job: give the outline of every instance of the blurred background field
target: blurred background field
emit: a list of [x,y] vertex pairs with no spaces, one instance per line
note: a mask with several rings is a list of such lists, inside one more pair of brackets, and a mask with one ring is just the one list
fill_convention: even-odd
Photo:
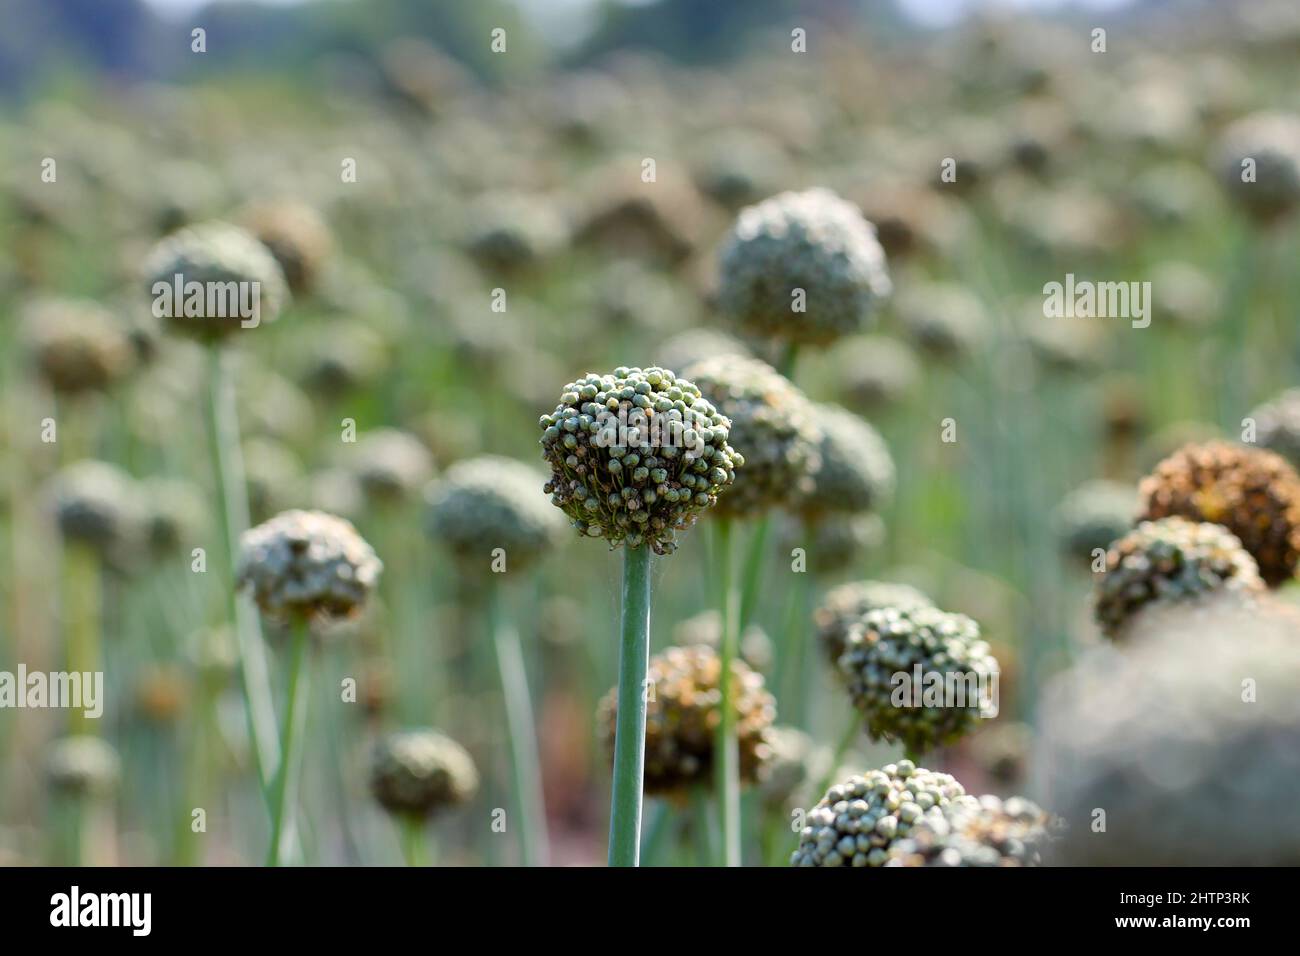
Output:
[[[152,245],[175,228],[216,218],[282,238],[293,302],[232,349],[252,522],[301,506],[349,517],[386,565],[375,601],[320,649],[302,786],[299,859],[322,864],[397,864],[400,836],[368,793],[368,748],[388,728],[435,726],[470,751],[482,780],[476,797],[429,827],[439,863],[508,865],[522,859],[517,831],[493,832],[491,810],[511,805],[509,745],[481,596],[426,529],[425,483],[458,462],[486,452],[541,467],[538,420],[578,375],[740,348],[781,364],[771,344],[741,337],[716,308],[718,248],[740,209],[783,191],[825,186],[858,205],[877,228],[895,290],[870,331],[799,352],[788,374],[812,399],[850,407],[883,435],[898,484],[842,560],[798,517],[777,514],[763,552],[762,585],[742,653],[775,693],[778,724],[808,733],[793,784],[746,796],[746,863],[784,863],[795,845],[787,807],[809,807],[852,710],[815,647],[812,612],[833,584],[867,578],[908,583],[978,622],[1001,664],[1001,714],[925,763],[958,776],[969,792],[1041,795],[1030,759],[1043,684],[1100,639],[1091,618],[1086,520],[1060,506],[1075,489],[1102,478],[1128,489],[1185,439],[1241,436],[1243,418],[1293,384],[1300,366],[1300,234],[1293,217],[1251,215],[1222,184],[1215,151],[1233,122],[1260,111],[1300,112],[1300,16],[1291,2],[1143,3],[999,10],[846,0],[608,3],[409,2],[221,3],[196,10],[124,0],[0,0],[0,345],[4,416],[0,424],[0,669],[60,670],[82,613],[101,620],[107,707],[95,730],[121,759],[119,790],[72,844],[45,770],[51,742],[72,730],[67,712],[0,710],[0,862],[261,863],[267,836],[225,621],[231,581],[215,563],[194,574],[193,548],[216,552],[220,531],[205,422],[204,352],[158,327],[139,270]],[[603,861],[609,773],[594,714],[617,671],[618,566],[602,544],[573,535],[528,573],[506,574],[500,599],[520,633],[532,693],[553,862]],[[90,574],[69,564],[50,510],[54,475],[85,457],[111,462],[132,478],[151,535]],[[31,309],[52,299],[97,303],[127,347],[100,388],[58,389],[33,361]],[[717,637],[708,516],[655,571],[651,651]],[[1152,283],[1152,319],[1044,317],[1043,286],[1066,278]],[[656,862],[696,862],[699,816],[671,802],[647,801]],[[860,738],[838,762],[858,770],[899,758],[902,749]],[[366,442],[395,428],[416,443],[413,454]],[[401,477],[383,491],[366,479],[377,458]],[[284,647],[268,627],[275,687]],[[206,53],[192,52],[192,27],[205,28]],[[206,834],[191,830],[193,808],[206,809]],[[796,547],[808,551],[808,572],[791,569]],[[1099,508],[1104,548],[1115,509]],[[46,418],[57,421],[58,441],[41,441]],[[356,703],[339,700],[347,678],[356,680]],[[722,346],[696,330],[739,336]]]

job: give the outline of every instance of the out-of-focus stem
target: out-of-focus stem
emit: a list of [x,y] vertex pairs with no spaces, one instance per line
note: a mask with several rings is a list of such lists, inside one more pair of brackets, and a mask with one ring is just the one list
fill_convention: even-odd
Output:
[[292,628],[288,681],[280,744],[281,757],[272,792],[272,823],[267,865],[273,867],[281,864],[286,831],[290,829],[298,798],[298,781],[301,764],[300,754],[305,726],[310,678],[307,661],[310,641],[310,629],[306,620],[300,618],[294,621]]
[[719,599],[721,618],[720,651],[719,655],[720,715],[715,745],[716,793],[722,837],[722,863],[727,866],[740,866],[739,758],[735,722],[735,710],[732,665],[737,656],[740,624],[740,599],[735,586],[733,570],[732,524],[730,518],[722,518],[715,524],[720,575]]
[[525,866],[547,866],[549,861],[549,844],[541,772],[530,692],[518,631],[501,613],[501,593],[494,576],[488,587],[488,616],[505,708],[511,763],[512,793],[518,814],[522,859]]

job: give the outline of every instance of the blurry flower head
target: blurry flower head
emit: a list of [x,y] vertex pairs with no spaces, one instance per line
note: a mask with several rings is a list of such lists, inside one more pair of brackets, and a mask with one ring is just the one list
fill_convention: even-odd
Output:
[[21,334],[38,375],[57,393],[70,395],[105,390],[122,379],[135,365],[135,354],[128,328],[106,309],[92,302],[61,299],[41,299],[29,303],[21,312]]
[[[1219,866],[1300,864],[1300,805],[1293,796],[1300,769],[1300,624],[1295,611],[1267,603],[1251,608],[1215,602],[1173,605],[1143,620],[1122,655],[1100,648],[1051,685],[1038,711],[1043,715],[1035,763],[1045,783],[1047,800],[1067,825],[1056,861],[1070,865]],[[1105,829],[1096,827],[1098,807],[1105,810]]]
[[1300,116],[1291,113],[1265,112],[1250,115],[1232,124],[1221,135],[1215,147],[1212,159],[1224,189],[1252,216],[1265,222],[1284,216],[1300,202]]
[[146,512],[140,489],[134,479],[116,466],[102,461],[86,460],[66,466],[54,475],[51,484],[52,506],[59,530],[65,541],[88,547],[105,560],[115,561],[133,550],[139,543]]
[[813,476],[813,488],[796,503],[799,511],[805,515],[818,516],[833,512],[858,512],[875,511],[887,507],[892,500],[895,484],[895,467],[888,448],[883,439],[871,425],[853,413],[833,404],[820,404],[814,407],[821,431],[820,452],[821,466]]
[[846,648],[850,628],[871,611],[892,608],[900,610],[923,607],[934,607],[931,599],[918,589],[906,584],[881,581],[858,581],[837,586],[829,591],[813,616],[818,642],[827,660],[834,666]]
[[223,338],[241,328],[275,320],[289,296],[283,272],[270,251],[254,237],[238,227],[215,221],[187,227],[161,240],[146,257],[142,270],[157,316],[168,321],[170,328],[207,340]]
[[672,553],[677,532],[690,528],[703,511],[717,503],[719,493],[732,483],[745,460],[729,443],[732,425],[693,383],[665,369],[621,367],[606,375],[591,373],[567,385],[554,412],[541,418],[543,456],[551,468],[551,478],[543,487],[581,535],[606,538],[612,547],[649,545],[656,553]]
[[486,268],[504,270],[519,270],[538,264],[556,253],[567,240],[567,225],[555,205],[543,197],[525,194],[501,192],[488,192],[474,201],[466,211],[467,225],[464,240],[466,251]]
[[[714,778],[715,740],[721,716],[721,663],[716,651],[704,646],[670,648],[650,660],[647,676],[647,711],[644,792],[683,798],[696,785],[711,786]],[[766,737],[775,718],[775,701],[765,688],[763,678],[740,659],[732,662],[732,700],[735,708],[741,782],[752,783],[760,779],[771,753]],[[608,756],[613,757],[617,706],[617,688],[599,702],[598,725]]]
[[1104,478],[1084,483],[1067,494],[1056,508],[1053,521],[1062,551],[1070,558],[1086,565],[1091,563],[1097,550],[1105,551],[1114,542],[1130,531],[1134,523],[1138,504],[1136,487]]
[[371,500],[378,502],[397,502],[418,494],[433,476],[434,466],[432,455],[423,443],[408,432],[391,428],[381,428],[364,434],[351,448],[348,456],[352,471],[360,487]]
[[741,211],[720,252],[719,305],[739,326],[756,335],[823,346],[845,335],[863,331],[892,289],[885,258],[874,229],[855,205],[820,187],[802,193],[786,192]]
[[479,776],[471,756],[459,743],[429,728],[388,733],[377,742],[372,753],[370,769],[370,789],[376,800],[393,815],[422,819],[438,811],[467,803],[478,790]]
[[946,283],[925,283],[904,288],[898,295],[894,305],[894,311],[905,334],[922,353],[943,360],[957,360],[970,355],[988,331],[989,320],[980,300],[962,286]]
[[890,859],[883,865],[893,867],[996,867],[1041,865],[1042,850],[1048,845],[1051,835],[1049,816],[1034,803],[1021,797],[1013,797],[1003,800],[996,796],[987,795],[974,800],[951,801],[944,814],[931,814],[918,821],[906,838],[896,840],[890,850]]
[[902,742],[909,752],[920,753],[952,742],[972,730],[995,697],[999,666],[975,621],[963,615],[947,613],[933,607],[913,607],[907,609],[891,608],[869,611],[847,629],[845,649],[835,665],[855,706],[863,714],[870,737]]
[[968,799],[962,786],[950,775],[916,767],[912,760],[904,760],[847,779],[831,787],[809,813],[790,863],[794,866],[883,866],[889,858],[889,851],[896,841],[907,837],[921,820],[941,817],[951,802]]
[[286,200],[260,202],[250,205],[240,217],[241,225],[271,251],[280,267],[293,295],[303,295],[313,290],[333,250],[333,237],[327,224],[315,209],[303,202]]
[[497,549],[504,550],[508,568],[519,570],[532,565],[556,543],[564,523],[541,489],[547,477],[538,469],[508,458],[487,455],[455,463],[428,490],[428,530],[462,560],[459,567],[468,572],[488,573]]
[[1300,468],[1300,388],[1291,388],[1281,393],[1272,400],[1258,407],[1247,416],[1255,421],[1256,439],[1259,445],[1282,456],[1295,468]]
[[703,396],[730,422],[729,438],[743,458],[743,466],[736,474],[735,484],[720,495],[719,506],[723,512],[739,517],[753,517],[772,507],[791,504],[812,491],[815,474],[821,466],[820,443],[822,434],[817,409],[790,381],[761,360],[734,355],[714,355],[688,365],[684,372],[698,387]]
[[862,413],[869,413],[903,402],[917,387],[921,379],[921,367],[912,349],[904,343],[894,338],[873,335],[848,338],[837,346],[833,360],[835,372],[845,404]]
[[1271,587],[1291,578],[1300,559],[1300,477],[1281,456],[1262,449],[1237,446],[1220,441],[1203,444],[1185,446],[1158,464],[1152,474],[1142,480],[1138,489],[1142,503],[1140,518],[1152,519],[1174,516],[1220,524],[1233,533],[1258,564],[1260,577]]
[[1220,590],[1246,597],[1264,591],[1254,559],[1242,548],[1239,539],[1220,525],[1172,517],[1142,522],[1135,529],[1113,543],[1106,554],[1106,570],[1097,582],[1094,601],[1096,618],[1103,631],[1111,638],[1123,638],[1138,612],[1153,604],[1197,599]]
[[291,510],[245,532],[241,538],[241,552],[236,577],[239,588],[248,590],[259,607],[273,618],[327,621],[358,615],[376,584],[383,565],[370,546],[356,531],[350,522],[322,512]]
[[750,349],[743,342],[726,332],[709,328],[698,328],[681,332],[656,345],[655,350],[656,361],[665,369],[683,369],[705,358],[722,355],[751,356]]
[[851,570],[870,554],[877,552],[883,547],[887,537],[887,529],[880,515],[868,512],[849,513],[839,512],[824,512],[789,528],[785,536],[785,551],[800,547],[805,551],[809,570],[817,574],[830,575]]
[[89,735],[74,735],[59,739],[51,743],[46,759],[45,771],[50,787],[57,792],[79,797],[103,797],[111,795],[117,788],[121,776],[120,760],[112,746],[101,738]]

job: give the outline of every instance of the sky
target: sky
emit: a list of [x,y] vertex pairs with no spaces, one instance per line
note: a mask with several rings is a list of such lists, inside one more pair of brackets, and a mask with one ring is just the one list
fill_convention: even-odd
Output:
[[[927,25],[940,26],[952,23],[968,10],[991,6],[1013,9],[1047,9],[1071,6],[1093,9],[1109,9],[1125,5],[1130,0],[895,0],[914,20]],[[539,18],[539,26],[561,35],[568,34],[583,24],[587,11],[599,0],[514,0],[525,12]],[[180,15],[204,5],[208,0],[145,0],[167,14]],[[265,3],[285,5],[307,2],[312,0],[260,0]],[[647,2],[647,0],[625,0],[625,2]]]

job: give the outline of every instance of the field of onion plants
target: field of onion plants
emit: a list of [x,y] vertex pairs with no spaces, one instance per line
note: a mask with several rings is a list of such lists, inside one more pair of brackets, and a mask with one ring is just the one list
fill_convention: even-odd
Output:
[[739,61],[692,67],[629,51],[513,85],[482,82],[447,51],[409,40],[297,93],[223,81],[102,89],[7,110],[0,131],[0,865],[969,866],[1300,863],[1300,611],[1294,579],[1300,556],[1300,23],[1283,4],[1223,4],[1213,22],[1128,18],[1102,31],[1073,21],[983,18],[893,44],[813,24],[765,36]]

